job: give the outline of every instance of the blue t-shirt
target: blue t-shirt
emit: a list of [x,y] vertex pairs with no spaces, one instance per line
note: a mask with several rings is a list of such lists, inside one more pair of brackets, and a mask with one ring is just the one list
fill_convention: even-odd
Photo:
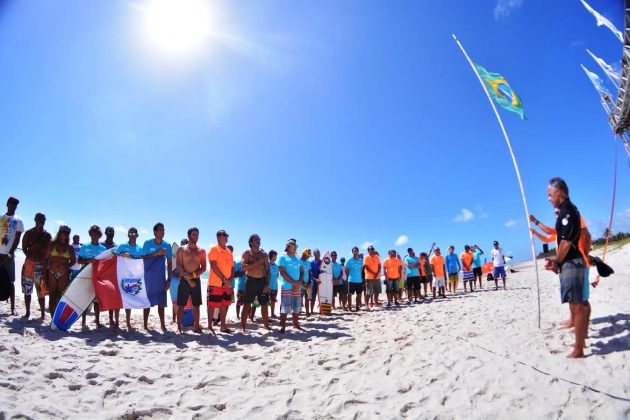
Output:
[[461,264],[458,256],[454,253],[453,254],[447,253],[445,256],[445,262],[446,268],[448,273],[457,273],[461,268]]
[[306,283],[310,280],[311,264],[308,260],[301,260],[300,258],[300,261],[303,267],[304,267],[304,271],[303,282]]
[[278,284],[279,268],[275,263],[271,263],[273,264],[270,264],[270,274],[269,289],[272,290],[277,290],[278,288]]
[[319,278],[321,261],[313,260],[310,264],[311,271],[310,272],[310,279],[312,280],[316,280]]
[[146,256],[152,254],[161,249],[165,249],[166,251],[165,257],[168,259],[172,259],[172,246],[164,240],[158,245],[153,238],[144,242],[142,250],[142,255]]
[[[284,267],[286,272],[289,277],[295,281],[298,281],[300,277],[300,272],[301,260],[296,256],[292,257],[284,253],[280,258],[278,262],[278,267]],[[294,286],[283,278],[282,277],[282,290],[291,290]]]
[[232,280],[232,287],[235,288],[236,286],[237,291],[245,291],[246,280],[246,276],[245,272],[242,271],[242,266],[240,261],[235,261],[235,265],[234,267],[235,273],[239,271],[243,274],[242,275]]
[[473,253],[473,260],[472,267],[475,268],[479,268],[482,266],[481,259],[481,251],[478,249],[476,249]]
[[142,256],[143,254],[142,252],[142,248],[138,245],[137,244],[132,246],[128,243],[126,243],[119,245],[116,249],[115,254],[118,255],[122,254],[127,253],[132,257],[134,258],[138,258]]
[[107,250],[107,248],[101,244],[97,245],[93,245],[92,243],[88,243],[81,246],[79,253],[79,257],[86,259],[90,259],[94,258],[103,252]]
[[[420,276],[419,271],[419,267],[412,268],[410,267],[406,267],[407,276],[410,277],[418,277]],[[404,259],[404,263],[407,264],[419,264],[419,258],[416,256],[412,257],[407,255]]]
[[351,283],[362,283],[363,279],[362,278],[363,260],[360,258],[351,258],[345,262],[348,269],[348,281]]
[[333,278],[339,278],[339,280],[343,280],[341,277],[342,272],[342,268],[341,264],[336,262],[332,262],[332,270]]

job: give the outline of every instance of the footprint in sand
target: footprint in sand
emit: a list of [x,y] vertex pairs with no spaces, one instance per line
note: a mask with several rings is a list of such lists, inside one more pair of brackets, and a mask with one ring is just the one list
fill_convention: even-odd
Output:
[[118,350],[102,350],[98,352],[100,353],[99,354],[106,356],[115,356],[119,354]]
[[93,379],[99,376],[99,374],[94,372],[89,372],[91,373],[87,373],[85,377],[89,380],[89,379]]
[[63,374],[59,372],[50,372],[44,376],[48,379],[55,380],[53,379],[63,378]]

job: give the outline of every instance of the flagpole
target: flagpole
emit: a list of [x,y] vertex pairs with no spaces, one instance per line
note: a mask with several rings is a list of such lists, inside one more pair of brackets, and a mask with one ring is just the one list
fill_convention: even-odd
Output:
[[457,44],[467,60],[482,86],[493,109],[505,139],[511,156],[516,173],[520,189],[526,215],[526,219],[531,245],[532,256],[535,264],[537,297],[538,319],[538,328],[541,328],[540,289],[539,283],[538,266],[536,256],[534,238],[531,230],[531,226],[529,218],[530,214],[524,189],[519,169],[511,144],[510,140],[495,104],[485,86],[482,79],[475,66],[462,45],[455,35],[453,34],[453,38]]

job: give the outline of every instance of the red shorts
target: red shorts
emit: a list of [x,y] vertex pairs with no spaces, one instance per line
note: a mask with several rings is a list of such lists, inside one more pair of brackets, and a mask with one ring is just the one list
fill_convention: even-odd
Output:
[[232,302],[232,288],[226,287],[228,288],[213,286],[208,286],[207,291],[207,304],[209,308],[217,308],[228,307]]

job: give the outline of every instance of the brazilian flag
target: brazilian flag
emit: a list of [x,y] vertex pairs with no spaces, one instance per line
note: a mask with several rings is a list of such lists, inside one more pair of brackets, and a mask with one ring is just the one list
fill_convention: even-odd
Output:
[[482,79],[486,88],[486,89],[499,105],[508,110],[517,113],[523,120],[525,117],[522,103],[519,96],[513,90],[507,81],[500,74],[489,72],[483,67],[477,64],[475,64],[478,73]]

